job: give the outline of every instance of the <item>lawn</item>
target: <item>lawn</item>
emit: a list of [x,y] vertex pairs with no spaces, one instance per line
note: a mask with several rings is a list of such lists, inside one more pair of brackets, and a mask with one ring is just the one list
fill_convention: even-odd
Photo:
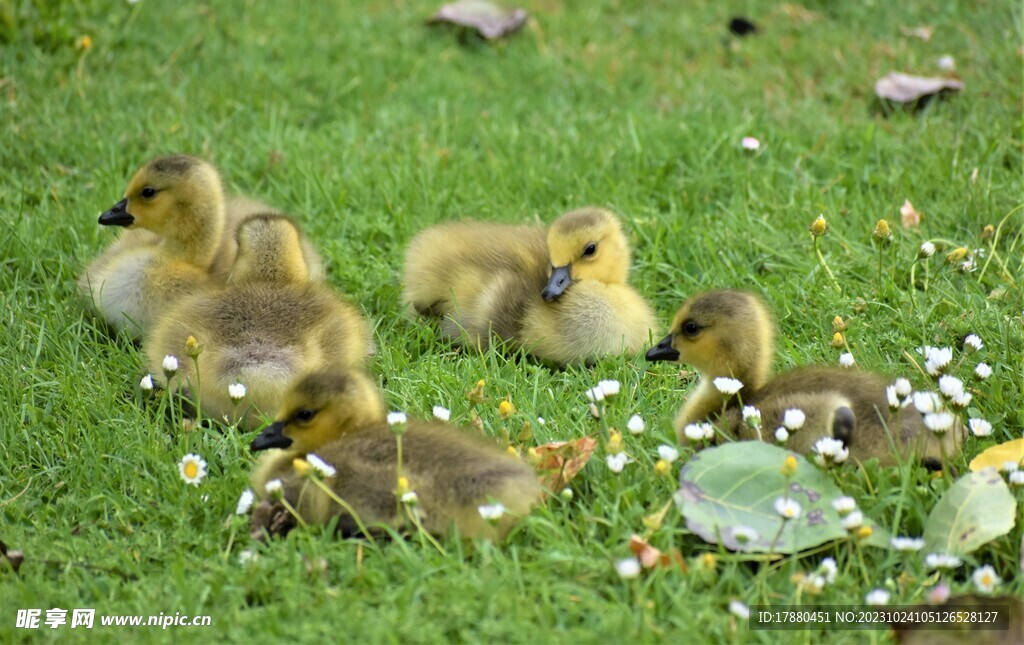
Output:
[[[837,364],[832,318],[841,315],[856,364],[929,387],[915,349],[925,344],[959,349],[970,332],[985,342],[961,371],[984,359],[993,376],[975,383],[970,414],[992,422],[992,436],[970,438],[952,465],[960,474],[983,448],[1023,436],[1024,408],[1022,105],[1022,14],[1017,2],[676,2],[528,0],[532,19],[520,34],[493,44],[423,24],[435,6],[401,1],[188,3],[6,0],[0,2],[0,315],[0,540],[25,554],[20,573],[0,572],[0,641],[76,636],[144,639],[546,642],[695,640],[772,642],[779,633],[750,631],[727,604],[859,604],[873,588],[888,589],[892,604],[922,603],[939,579],[899,554],[842,541],[770,563],[754,563],[691,534],[673,505],[660,524],[643,521],[671,501],[687,450],[668,476],[656,473],[657,446],[675,441],[670,419],[695,382],[675,366],[628,355],[562,371],[495,351],[460,351],[443,340],[435,323],[401,315],[401,270],[405,243],[424,226],[467,217],[513,223],[549,221],[568,209],[597,203],[622,215],[634,247],[632,281],[658,312],[657,342],[684,297],[712,286],[752,288],[772,304],[782,333],[775,365]],[[142,350],[92,317],[74,286],[81,267],[115,237],[95,217],[119,199],[132,172],[151,156],[177,151],[203,156],[219,166],[230,189],[270,202],[298,218],[324,254],[330,281],[372,320],[378,351],[369,368],[383,382],[389,408],[425,418],[439,404],[467,423],[471,409],[464,393],[483,378],[487,400],[478,408],[485,433],[500,438],[504,429],[521,448],[592,434],[601,444],[567,494],[538,509],[500,545],[442,540],[443,553],[419,537],[373,546],[306,529],[265,545],[253,542],[234,507],[251,471],[250,432],[174,428],[137,386],[144,372]],[[847,465],[831,475],[871,518],[896,535],[920,535],[926,516],[951,483],[909,463],[890,469]],[[879,104],[873,82],[890,71],[942,76],[938,60],[951,55],[966,90],[916,111]],[[971,572],[991,563],[1003,580],[995,593],[1024,596],[1020,522],[942,578],[955,595],[974,591]],[[666,553],[678,549],[689,567],[655,568],[624,580],[615,571],[635,532]],[[96,628],[17,629],[16,609],[96,608]],[[101,628],[98,615],[210,615],[209,627]],[[605,465],[606,426],[623,429],[632,414],[642,415],[648,430],[623,442],[634,461],[616,475]],[[815,570],[825,556],[836,558],[838,577],[812,599],[792,578]],[[591,418],[583,392],[603,378],[622,382],[600,422]],[[211,472],[196,488],[182,483],[176,463],[189,451],[203,455]],[[757,35],[737,40],[725,27],[736,10],[760,25]],[[829,224],[816,257],[807,226],[821,213]],[[837,641],[888,640],[887,631],[833,633]],[[900,208],[908,198],[922,215],[919,227],[901,225]],[[960,246],[976,261],[971,272],[945,261]],[[880,217],[892,226],[892,239],[878,246],[871,235]],[[508,396],[518,411],[504,422],[496,408]],[[934,256],[915,263],[926,240],[939,246]],[[921,25],[935,28],[928,41],[909,32]],[[744,136],[760,139],[758,152],[743,151]],[[529,420],[533,437],[517,440]]]

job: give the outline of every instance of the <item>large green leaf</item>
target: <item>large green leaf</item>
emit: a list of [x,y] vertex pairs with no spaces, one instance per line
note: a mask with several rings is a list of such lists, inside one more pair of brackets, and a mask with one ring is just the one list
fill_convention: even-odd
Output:
[[971,472],[959,480],[942,496],[929,515],[924,532],[925,550],[960,555],[968,554],[992,540],[1010,532],[1015,524],[1016,504],[1001,475],[994,469],[989,468],[976,472]]
[[[774,445],[754,441],[731,443],[701,451],[689,460],[681,471],[679,496],[688,529],[711,543],[720,543],[733,551],[792,553],[846,537],[848,532],[840,525],[841,518],[832,506],[832,501],[843,495],[828,474],[799,455]],[[775,501],[786,493],[788,487],[790,498],[798,502],[802,509],[800,517],[784,524],[775,507]],[[875,530],[868,543],[883,546],[888,539],[885,531],[869,520],[864,521]],[[757,539],[744,543],[734,535],[738,526],[756,530]],[[795,473],[788,480],[781,472],[785,459],[792,454],[798,465]]]

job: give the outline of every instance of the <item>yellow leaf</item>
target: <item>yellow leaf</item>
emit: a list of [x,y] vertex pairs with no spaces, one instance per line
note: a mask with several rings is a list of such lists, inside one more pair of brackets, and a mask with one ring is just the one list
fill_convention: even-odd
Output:
[[1015,462],[1019,464],[1024,460],[1024,438],[1003,443],[989,448],[982,452],[970,462],[969,467],[970,471],[978,471],[988,467],[993,467],[999,470],[1007,462]]

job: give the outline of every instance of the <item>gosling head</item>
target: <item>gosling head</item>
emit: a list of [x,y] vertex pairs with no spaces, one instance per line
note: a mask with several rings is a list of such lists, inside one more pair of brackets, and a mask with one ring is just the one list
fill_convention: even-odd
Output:
[[174,155],[153,159],[138,170],[129,183],[124,198],[99,217],[99,224],[146,229],[172,240],[189,240],[202,233],[211,223],[202,220],[209,217],[206,213],[216,211],[223,212],[223,195],[219,175],[211,165],[197,158],[184,155]]
[[385,420],[385,410],[378,388],[363,373],[348,371],[309,373],[295,381],[285,395],[274,422],[265,428],[250,446],[253,451],[275,448],[286,448],[302,452],[309,452],[350,432]]
[[647,352],[646,357],[648,361],[673,361],[694,365],[706,378],[727,377],[736,378],[752,389],[758,389],[767,382],[773,356],[775,327],[771,316],[761,299],[753,293],[735,290],[713,290],[689,298],[676,313],[667,336]]
[[302,251],[300,232],[296,223],[286,216],[274,212],[252,216],[246,219],[239,228],[237,234],[238,252],[229,281],[235,283],[247,280],[259,280],[294,283],[309,281],[309,268]]
[[623,284],[627,280],[630,261],[630,250],[619,219],[612,213],[599,208],[585,208],[566,213],[557,219],[549,228],[547,242],[550,262],[552,267],[549,282],[541,294],[545,301],[551,302],[563,294],[573,282],[581,280],[596,280],[606,284]]

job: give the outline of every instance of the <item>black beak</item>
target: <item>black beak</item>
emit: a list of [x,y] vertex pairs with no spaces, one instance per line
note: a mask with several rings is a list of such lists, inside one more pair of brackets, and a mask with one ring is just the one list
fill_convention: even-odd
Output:
[[285,424],[279,421],[273,423],[266,427],[256,439],[254,439],[250,447],[252,452],[260,451],[271,448],[287,448],[293,443],[292,439],[285,436],[284,431]]
[[547,285],[542,292],[542,296],[545,301],[550,302],[560,297],[571,284],[570,265],[553,268],[549,281]]
[[99,218],[98,223],[105,226],[110,225],[126,227],[134,223],[134,217],[126,211],[127,199],[123,199],[118,202],[109,210],[101,214]]
[[672,345],[673,335],[669,334],[664,338],[655,346],[646,353],[646,360],[651,361],[678,361],[680,354]]

